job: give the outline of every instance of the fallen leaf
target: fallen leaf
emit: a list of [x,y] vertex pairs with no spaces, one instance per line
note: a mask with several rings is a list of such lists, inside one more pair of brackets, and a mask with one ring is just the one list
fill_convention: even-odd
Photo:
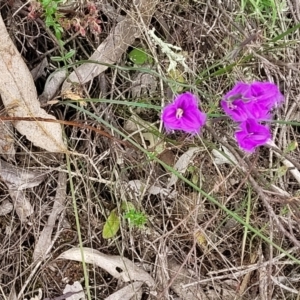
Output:
[[201,231],[197,231],[195,234],[195,238],[197,243],[198,243],[202,250],[203,249],[207,249],[208,242],[205,235]]
[[15,155],[14,141],[13,134],[13,126],[12,122],[0,122],[0,153],[2,157],[7,159],[8,160],[13,159]]
[[39,100],[41,104],[45,104],[54,98],[57,93],[63,82],[66,78],[67,74],[67,70],[65,69],[61,69],[63,70],[57,70],[50,75],[45,84],[44,90],[42,94],[39,96]]
[[36,67],[31,70],[31,74],[34,81],[41,77],[46,75],[45,67],[46,69],[48,66],[48,61],[46,56]]
[[143,282],[138,282],[134,282],[133,283],[128,285],[114,293],[108,297],[103,300],[129,300],[133,297],[134,300],[138,300],[141,299],[142,295],[142,288]]
[[64,99],[70,100],[77,101],[79,102],[80,106],[87,106],[87,102],[83,100],[83,95],[81,95],[78,93],[76,93],[71,91],[67,91],[63,93],[62,92],[61,97]]
[[71,285],[67,284],[64,290],[63,289],[63,294],[67,296],[67,294],[72,294],[64,299],[66,300],[84,300],[85,298],[85,293],[84,293],[82,285],[77,281],[76,281]]
[[46,175],[45,172],[36,171],[25,168],[15,166],[0,159],[0,179],[11,189],[21,190],[37,186],[44,180]]
[[7,186],[15,209],[17,214],[21,221],[25,221],[27,217],[33,213],[33,209],[23,190],[27,188],[35,187],[41,183],[47,174],[36,171],[30,170],[15,166],[0,159],[0,178]]
[[167,148],[164,151],[158,155],[158,158],[166,164],[170,166],[173,166],[175,162],[175,155],[172,151]]
[[61,212],[65,209],[66,193],[67,177],[66,173],[60,172],[58,179],[58,185],[56,189],[56,193],[52,210],[48,218],[47,224],[44,227],[35,246],[33,254],[33,260],[35,261],[40,258],[44,259],[47,254],[47,252],[52,243],[51,239],[53,230],[56,224],[56,221]]
[[151,151],[155,151],[158,154],[162,153],[165,149],[165,143],[154,133],[152,132],[158,132],[158,129],[151,123],[146,121],[141,118],[131,110],[132,115],[127,119],[124,125],[124,129],[129,133],[132,133],[135,139],[141,144],[147,144],[142,142],[148,141],[148,145],[144,145],[144,146]]
[[136,199],[140,197],[143,193],[145,188],[146,188],[146,194],[158,195],[159,194],[163,196],[165,196],[174,197],[173,192],[171,195],[171,190],[167,188],[163,188],[155,185],[147,186],[142,181],[138,180],[132,180],[127,183],[128,190],[129,196],[130,194],[131,199]]
[[157,88],[158,82],[154,77],[153,75],[145,73],[139,73],[133,78],[132,87],[132,98],[139,98],[143,95],[149,95],[149,96],[153,95]]
[[[117,279],[120,279],[125,282],[134,281],[140,281],[144,282],[151,288],[153,288],[155,284],[153,279],[147,272],[142,269],[137,267],[133,262],[126,258],[121,256],[108,255],[104,254],[99,251],[89,248],[83,247],[82,250],[84,254],[84,261],[87,263],[94,264],[100,267]],[[62,253],[58,258],[61,259],[67,259],[82,262],[81,249],[79,248],[72,248]]]
[[6,200],[5,199],[2,203],[1,201],[0,208],[0,216],[4,216],[10,213],[13,209],[13,205],[10,201]]
[[178,84],[178,83],[182,84],[186,84],[187,83],[185,78],[183,72],[182,72],[176,68],[175,69],[171,69],[168,74],[171,80],[173,80],[174,81],[169,83],[169,84],[174,92],[178,93],[182,91],[183,90],[183,86]]
[[117,233],[120,227],[120,218],[116,210],[117,209],[115,209],[111,211],[104,225],[103,229],[102,236],[104,239],[108,239],[114,237]]
[[[174,166],[174,169],[180,173],[183,174],[185,173],[189,165],[196,154],[198,152],[202,149],[198,147],[193,147],[181,155],[177,161]],[[172,174],[169,182],[167,186],[167,188],[169,188],[176,184],[178,177],[174,174]]]
[[34,211],[29,199],[26,196],[23,190],[17,190],[9,189],[9,193],[13,203],[16,213],[21,221],[25,222],[30,215],[32,215],[33,211]]
[[[17,49],[14,45],[6,29],[5,25],[1,16],[0,17],[0,70],[0,91],[3,103],[9,116],[14,117],[37,117],[51,119],[55,119],[53,116],[48,114],[45,110],[41,109],[37,96],[35,85],[30,72]],[[17,130],[36,146],[51,152],[65,152],[67,150],[62,138],[62,130],[60,124],[47,122],[35,121],[15,121],[13,124]]]
[[215,158],[214,160],[215,164],[219,165],[226,164],[237,165],[238,163],[234,155],[224,146],[221,146],[223,147],[219,150],[215,149],[212,150],[212,153]]

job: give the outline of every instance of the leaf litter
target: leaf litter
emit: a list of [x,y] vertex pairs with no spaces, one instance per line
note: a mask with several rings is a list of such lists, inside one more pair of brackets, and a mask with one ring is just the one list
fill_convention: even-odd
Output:
[[[299,185],[297,165],[299,133],[297,125],[274,122],[274,141],[279,149],[287,149],[292,142],[296,146],[285,156],[264,148],[251,156],[244,155],[232,142],[233,125],[225,119],[213,119],[211,130],[204,128],[201,136],[202,141],[179,132],[165,134],[160,123],[160,113],[151,109],[129,109],[125,106],[112,104],[110,100],[130,101],[134,97],[136,102],[164,107],[176,97],[173,92],[190,91],[199,96],[203,111],[219,115],[219,100],[235,81],[265,80],[278,83],[288,100],[285,106],[273,112],[281,121],[297,120],[296,102],[299,84],[293,65],[298,63],[296,50],[292,47],[282,55],[280,48],[265,52],[274,32],[269,32],[265,21],[258,20],[255,14],[238,15],[242,8],[237,0],[231,3],[188,1],[114,1],[95,2],[105,20],[101,34],[97,37],[88,32],[86,37],[79,37],[73,30],[64,32],[69,39],[64,46],[66,53],[75,46],[76,53],[67,64],[73,60],[77,67],[55,63],[47,64],[52,56],[60,55],[55,41],[39,22],[44,22],[42,15],[38,20],[28,21],[26,17],[31,4],[26,4],[10,13],[11,5],[21,5],[18,1],[2,2],[1,13],[9,32],[14,32],[13,41],[19,51],[9,46],[2,57],[3,83],[11,78],[14,85],[0,87],[4,103],[3,116],[24,117],[61,118],[64,122],[64,136],[70,149],[71,172],[67,171],[64,159],[58,156],[48,156],[40,150],[66,152],[66,143],[62,139],[61,125],[57,123],[53,133],[55,143],[44,130],[45,123],[36,120],[37,127],[28,128],[29,121],[4,122],[3,135],[0,139],[1,155],[1,187],[3,191],[0,201],[2,253],[0,268],[4,275],[0,278],[1,293],[10,299],[37,299],[37,287],[42,286],[44,299],[65,299],[76,295],[62,294],[66,287],[73,287],[83,276],[72,202],[76,202],[84,248],[90,262],[99,264],[97,268],[88,267],[89,282],[93,299],[143,299],[147,298],[168,299],[213,299],[294,297],[299,285],[297,264],[252,233],[174,175],[153,161],[153,156],[167,154],[168,164],[196,185],[245,219],[248,211],[250,223],[291,254],[298,257],[291,236],[299,240]],[[122,140],[124,132],[150,153],[148,157],[133,147],[127,152],[128,143],[116,144],[114,138],[109,140],[87,127],[70,128],[67,119],[97,127],[101,125],[89,118],[90,112],[113,126],[103,129],[108,134]],[[122,217],[123,205],[130,202],[134,209],[144,213],[148,219],[145,228],[131,227]],[[134,48],[145,49],[154,58],[155,66],[143,66],[138,70],[129,62],[127,52]],[[263,36],[242,47],[229,66],[226,59],[233,48],[250,33],[253,24],[259,24],[264,30]],[[86,106],[81,111],[72,109],[58,98],[62,82],[69,95],[67,102],[84,97]],[[281,21],[277,31],[281,32],[297,23],[287,18],[294,18],[290,6],[283,11],[277,9]],[[102,238],[109,213],[113,211],[118,218],[117,234]],[[67,17],[85,12],[90,2],[79,4]],[[56,259],[73,247],[77,250],[75,259]],[[28,72],[36,67],[36,82],[36,87]],[[96,59],[98,63],[79,63],[83,59]],[[75,198],[71,199],[71,179],[74,184]],[[241,252],[241,237],[246,233],[246,241]],[[261,196],[257,201],[257,195],[267,195],[268,207]],[[53,72],[46,82],[47,74],[59,69],[60,77]],[[258,259],[258,247],[261,243],[262,259]],[[44,87],[44,92],[37,103],[37,95]],[[18,63],[19,72],[16,76],[14,61]],[[68,229],[62,225],[67,219],[70,223]],[[245,201],[247,194],[251,193],[251,202]],[[44,105],[47,115],[37,107]],[[13,44],[5,31],[6,42]],[[69,172],[67,181],[60,176]],[[242,28],[234,27],[240,23],[247,24]],[[66,69],[72,70],[68,80]],[[270,283],[270,289],[262,285],[266,282]],[[278,57],[284,57],[286,62],[278,61]],[[12,78],[6,71],[14,70]],[[145,281],[151,281],[150,287],[146,287]],[[275,42],[281,45],[284,40],[280,39]],[[20,61],[20,52],[26,63]],[[98,98],[108,102],[97,103]],[[86,285],[81,288],[87,295]],[[78,97],[74,90],[82,91]],[[278,231],[278,222],[283,226]],[[266,211],[270,205],[273,210]]]

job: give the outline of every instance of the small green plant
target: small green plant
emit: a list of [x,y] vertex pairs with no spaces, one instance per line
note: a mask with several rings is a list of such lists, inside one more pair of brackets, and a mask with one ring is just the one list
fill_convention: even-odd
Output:
[[62,39],[62,35],[64,31],[64,29],[61,24],[61,20],[63,19],[63,14],[59,13],[59,4],[63,3],[63,0],[33,0],[30,4],[28,18],[33,20],[39,17],[43,17],[45,21],[45,25],[54,32],[56,38],[60,48],[61,56],[57,56],[52,59],[54,61],[62,61],[66,64],[68,59],[72,57],[75,53],[74,49],[66,53],[65,54],[64,43]]
[[[137,211],[134,206],[131,202],[122,202],[121,206],[121,210],[123,213],[123,218],[127,220],[130,226],[142,228],[146,223],[147,221],[147,216],[142,212]],[[115,207],[109,214],[104,225],[103,229],[102,236],[104,239],[108,239],[112,238],[116,236],[120,228],[121,224],[121,215],[119,214],[117,209]]]
[[[46,6],[44,7],[45,15],[45,23],[47,27],[52,28],[54,32],[57,39],[62,42],[62,37],[63,29],[58,20],[62,17],[61,16],[57,11],[57,8],[58,4],[62,2],[61,0],[58,0],[54,1],[50,1],[50,3]],[[49,2],[49,0],[47,0],[45,1]]]
[[53,30],[56,37],[59,42],[62,43],[62,37],[63,29],[59,22],[63,15],[58,12],[58,5],[62,3],[64,1],[62,0],[39,0],[41,7],[43,13],[45,17],[45,23],[47,27]]
[[142,227],[146,224],[147,220],[147,216],[142,212],[137,211],[134,209],[130,209],[129,211],[124,214],[124,218],[128,220],[129,224],[132,226],[138,227]]
[[101,33],[101,29],[100,25],[101,21],[98,14],[98,9],[93,1],[88,1],[86,5],[86,9],[85,14],[81,15],[76,15],[71,18],[66,17],[64,14],[59,12],[59,5],[65,3],[65,0],[32,0],[30,4],[28,18],[33,20],[41,16],[45,21],[46,26],[53,31],[60,47],[61,56],[57,56],[50,58],[54,61],[58,62],[62,61],[66,64],[68,59],[70,59],[75,53],[74,49],[66,53],[65,54],[64,43],[62,39],[62,34],[66,31],[72,29],[84,36],[86,35],[86,31],[87,29],[94,34],[98,34]]
[[285,5],[284,1],[268,0],[242,0],[241,2],[241,6],[242,10],[250,16],[255,17],[259,20],[264,23],[268,23],[270,24],[269,28],[273,30],[273,29],[277,22],[281,12],[285,11]]
[[144,50],[142,49],[136,48],[129,52],[128,56],[131,61],[136,65],[142,65],[146,63],[152,63],[152,59],[150,55]]

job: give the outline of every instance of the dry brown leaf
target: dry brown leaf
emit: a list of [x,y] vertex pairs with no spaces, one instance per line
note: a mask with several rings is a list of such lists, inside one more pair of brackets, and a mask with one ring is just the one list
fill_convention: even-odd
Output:
[[56,189],[56,194],[52,210],[49,216],[48,221],[45,227],[44,227],[36,244],[33,255],[33,259],[34,261],[40,258],[45,258],[45,255],[47,255],[47,251],[51,245],[51,239],[54,226],[55,226],[56,220],[59,215],[65,207],[66,193],[66,187],[67,177],[66,173],[60,172],[58,180],[58,185]]
[[109,296],[110,297],[105,298],[105,300],[121,300],[119,299],[125,300],[129,300],[133,298],[131,297],[135,297],[133,299],[137,300],[141,299],[142,295],[142,290],[141,288],[143,284],[143,282],[133,282],[133,283],[128,285]]
[[[67,284],[64,290],[63,289],[63,294],[67,297],[64,299],[69,300],[82,300],[86,299],[84,291],[82,286],[79,281],[75,281],[72,285]],[[71,296],[66,296],[69,294],[71,294]]]
[[29,200],[26,196],[23,190],[17,190],[9,189],[9,193],[13,203],[16,213],[21,221],[24,222],[28,219],[26,218],[29,217],[33,212],[34,211],[32,206],[31,205]]
[[[21,56],[11,40],[1,16],[0,17],[0,91],[3,103],[9,116],[16,117],[35,117],[56,119],[54,117],[48,114],[42,109],[40,107],[35,86],[31,74]],[[15,121],[14,125],[16,129],[35,145],[51,152],[66,152],[66,147],[62,138],[62,132],[60,124],[55,123],[35,121]]]
[[34,187],[40,184],[45,178],[45,174],[37,171],[34,171],[15,166],[12,165],[0,159],[0,178],[7,186],[9,190],[10,195],[17,214],[19,216],[20,220],[25,221],[27,217],[33,213],[33,209],[30,203],[25,194],[22,190],[28,188]]
[[[128,259],[120,256],[108,255],[104,254],[99,251],[89,248],[83,247],[82,249],[84,253],[84,261],[87,263],[94,264],[104,269],[114,277],[123,280],[124,282],[135,281],[141,281],[146,283],[149,287],[153,288],[155,283],[153,279],[147,272],[140,268],[139,268],[132,262]],[[58,258],[61,259],[66,259],[78,261],[82,262],[81,249],[79,248],[72,248],[62,253]]]
[[46,174],[39,171],[30,170],[20,167],[15,166],[0,159],[0,179],[11,189],[21,190],[37,186],[43,181],[46,175]]
[[135,179],[137,180],[130,180],[129,182],[125,183],[129,190],[129,196],[131,196],[131,200],[138,198],[142,195],[145,189],[146,189],[147,194],[157,195],[159,194],[166,195],[170,194],[171,191],[168,189],[163,188],[158,186],[153,185],[151,186],[146,186],[141,180]]
[[39,96],[39,101],[43,104],[49,103],[49,101],[53,99],[57,93],[63,82],[66,78],[67,74],[67,70],[65,69],[61,69],[63,70],[58,70],[51,74],[49,78],[47,80],[44,89],[43,93]]
[[64,99],[70,100],[77,101],[79,102],[80,106],[87,106],[87,104],[83,99],[83,95],[81,95],[81,94],[70,91],[67,91],[63,93],[62,92],[61,97]]
[[0,152],[1,156],[7,159],[13,159],[15,154],[14,142],[13,135],[13,126],[11,122],[0,122]]
[[46,75],[45,67],[46,69],[48,66],[48,61],[46,57],[36,66],[36,67],[31,70],[31,74],[33,78],[34,81],[41,77]]
[[[198,147],[191,147],[190,149],[181,155],[177,161],[174,166],[174,169],[180,173],[183,174],[185,173],[189,165],[193,159],[196,154],[202,149]],[[167,186],[167,188],[169,188],[176,184],[178,177],[174,174],[172,174],[169,182]]]
[[156,81],[153,75],[145,73],[137,73],[136,77],[133,79],[132,86],[132,97],[135,98],[139,98],[144,95],[153,95],[156,90],[158,83],[157,79]]
[[5,201],[1,202],[0,207],[0,216],[4,216],[8,214],[13,210],[13,206],[11,202],[7,200],[3,200]]

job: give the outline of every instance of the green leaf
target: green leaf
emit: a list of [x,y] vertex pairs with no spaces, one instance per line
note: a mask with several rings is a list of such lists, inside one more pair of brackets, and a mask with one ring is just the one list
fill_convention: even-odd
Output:
[[50,57],[51,60],[56,62],[60,62],[65,60],[64,57],[58,56],[54,56]]
[[42,0],[41,2],[43,7],[45,8],[45,7],[49,5],[52,0]]
[[113,209],[107,219],[103,229],[102,236],[104,239],[108,239],[114,237],[117,233],[120,227],[120,219],[116,209]]
[[67,59],[71,58],[75,53],[76,51],[73,49],[69,51],[69,52],[65,54],[64,58]]
[[149,56],[144,50],[136,48],[137,49],[134,49],[128,54],[129,58],[134,64],[139,65],[145,64],[146,62],[150,61],[150,57]]

